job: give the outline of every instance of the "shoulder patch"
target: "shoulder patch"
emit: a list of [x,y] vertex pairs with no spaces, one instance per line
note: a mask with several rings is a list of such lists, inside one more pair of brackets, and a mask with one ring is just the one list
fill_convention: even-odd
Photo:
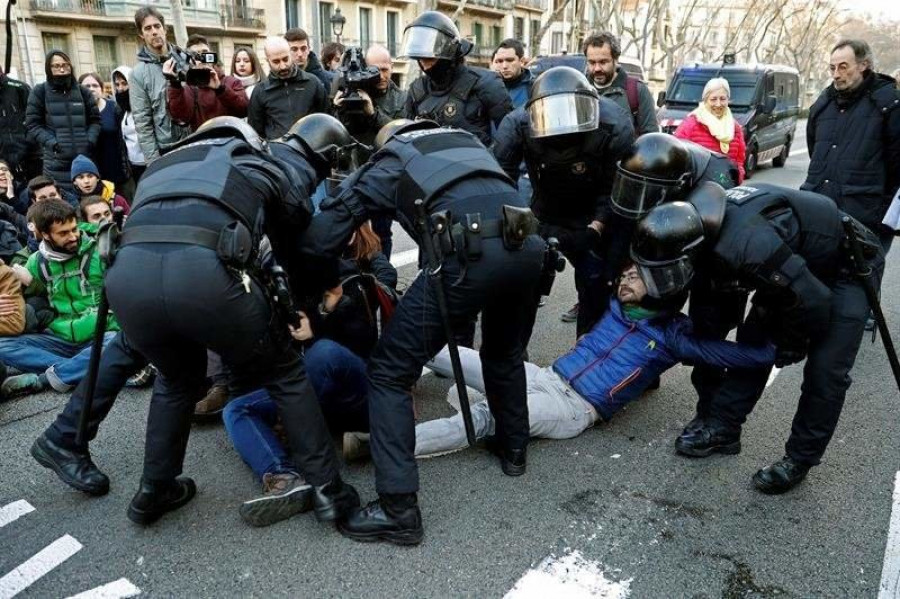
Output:
[[753,197],[761,191],[757,188],[745,185],[741,185],[727,190],[725,194],[727,201],[739,205],[744,203],[752,197]]

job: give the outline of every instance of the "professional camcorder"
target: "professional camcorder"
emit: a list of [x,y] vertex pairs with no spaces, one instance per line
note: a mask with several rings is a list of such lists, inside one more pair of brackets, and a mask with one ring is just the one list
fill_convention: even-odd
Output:
[[341,65],[338,69],[340,74],[339,85],[339,91],[343,92],[344,98],[340,107],[341,111],[348,114],[363,113],[365,102],[359,95],[359,91],[363,90],[370,94],[374,93],[380,77],[379,68],[367,66],[360,47],[348,47],[343,54]]
[[208,86],[210,82],[211,68],[202,67],[198,67],[198,65],[209,65],[212,67],[218,63],[218,58],[216,52],[194,52],[173,46],[171,56],[175,62],[175,72],[179,80],[193,86]]

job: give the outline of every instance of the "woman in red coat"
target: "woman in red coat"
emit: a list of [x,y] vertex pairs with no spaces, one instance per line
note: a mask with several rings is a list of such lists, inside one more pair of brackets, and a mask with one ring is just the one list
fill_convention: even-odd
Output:
[[705,85],[702,96],[702,100],[698,107],[688,115],[674,133],[676,137],[696,143],[712,151],[726,155],[739,169],[739,184],[743,181],[745,174],[744,168],[746,148],[741,125],[733,117],[729,108],[730,88],[728,81],[723,78],[713,78]]

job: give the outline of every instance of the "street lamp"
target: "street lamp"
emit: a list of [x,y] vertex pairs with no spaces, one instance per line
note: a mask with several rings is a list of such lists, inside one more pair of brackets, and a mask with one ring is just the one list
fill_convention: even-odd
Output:
[[336,38],[337,43],[341,43],[341,37],[346,20],[346,19],[341,13],[340,7],[337,7],[329,20],[331,24],[333,33]]

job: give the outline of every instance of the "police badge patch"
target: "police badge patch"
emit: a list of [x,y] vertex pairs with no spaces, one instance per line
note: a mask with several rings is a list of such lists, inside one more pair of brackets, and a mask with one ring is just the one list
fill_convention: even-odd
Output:
[[586,171],[586,162],[577,162],[572,165],[571,170],[573,174],[580,175],[584,174]]
[[458,108],[455,103],[448,103],[444,108],[443,112],[447,118],[453,118],[457,113]]

